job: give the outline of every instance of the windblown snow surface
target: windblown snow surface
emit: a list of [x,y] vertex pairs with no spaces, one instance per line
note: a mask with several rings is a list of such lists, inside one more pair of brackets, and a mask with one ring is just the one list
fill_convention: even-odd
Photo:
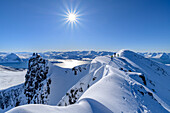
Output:
[[0,90],[8,88],[22,83],[25,81],[25,75],[27,70],[21,70],[21,69],[19,70],[3,66],[0,65]]
[[119,113],[123,112],[126,113],[161,113],[170,113],[170,83],[169,85],[170,77],[170,67],[160,63],[155,62],[149,59],[128,50],[122,50],[117,53],[117,57],[114,57],[112,61],[109,56],[103,56],[97,57],[93,59],[87,70],[80,75],[78,74],[73,77],[71,69],[63,73],[63,69],[56,66],[50,65],[50,74],[52,81],[51,88],[51,92],[49,96],[49,105],[33,104],[20,106],[12,109],[6,113],[71,113],[114,113],[112,112]]

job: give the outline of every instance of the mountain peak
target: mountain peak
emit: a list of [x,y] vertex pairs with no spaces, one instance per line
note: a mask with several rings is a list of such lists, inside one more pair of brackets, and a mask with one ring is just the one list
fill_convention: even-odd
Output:
[[6,56],[5,56],[3,60],[6,62],[20,62],[23,61],[19,58],[20,57],[15,54],[15,53],[11,53],[9,54]]
[[134,55],[132,56],[137,55],[138,55],[138,54],[130,50],[124,49],[123,49],[117,52],[117,54],[118,57],[128,57]]

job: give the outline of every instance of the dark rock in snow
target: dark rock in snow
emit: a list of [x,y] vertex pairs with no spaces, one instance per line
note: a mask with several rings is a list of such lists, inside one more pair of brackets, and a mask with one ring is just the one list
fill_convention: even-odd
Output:
[[[49,67],[47,66],[48,62],[44,59],[42,59],[40,55],[36,53],[33,53],[33,55],[30,59],[29,61],[27,75],[26,73],[25,80],[25,85],[24,83],[25,87],[24,94],[25,94],[27,98],[27,102],[28,104],[32,103],[37,104],[47,104],[47,98],[49,94],[50,94],[50,89],[51,79],[47,77]],[[47,83],[42,82],[45,80],[47,79]],[[44,98],[45,96],[46,98]]]

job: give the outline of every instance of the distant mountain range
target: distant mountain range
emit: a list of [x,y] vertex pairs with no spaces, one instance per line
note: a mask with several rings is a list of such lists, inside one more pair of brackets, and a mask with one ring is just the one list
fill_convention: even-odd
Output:
[[[62,52],[51,51],[47,52],[39,53],[43,58],[48,59],[68,59],[85,60],[89,60],[93,59],[98,56],[112,55],[116,52],[100,51],[72,51]],[[31,57],[32,53],[30,52],[20,52],[10,53],[0,52],[0,63],[3,63],[8,62],[6,63],[13,62],[21,62],[26,59],[29,59]],[[137,53],[147,58],[149,58],[156,61],[166,64],[170,64],[170,53],[162,53],[164,52],[153,53],[147,52],[143,53],[139,52]]]
[[160,53],[161,52],[157,53],[137,53],[141,55],[142,55],[147,58],[149,58],[156,61],[166,64],[170,64],[170,53],[162,53],[164,52]]

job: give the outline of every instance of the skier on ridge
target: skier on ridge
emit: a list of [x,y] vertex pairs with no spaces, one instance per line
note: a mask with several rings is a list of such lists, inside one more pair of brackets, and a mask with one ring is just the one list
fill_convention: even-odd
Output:
[[113,61],[113,55],[111,55],[111,61]]

